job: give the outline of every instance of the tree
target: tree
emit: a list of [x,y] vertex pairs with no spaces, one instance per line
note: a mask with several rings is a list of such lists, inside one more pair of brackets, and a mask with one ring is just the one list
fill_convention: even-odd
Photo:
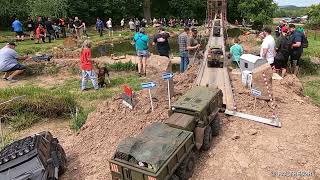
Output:
[[53,0],[55,1],[49,0],[27,0],[29,8],[30,8],[31,15],[35,17],[35,16],[39,16],[39,15],[47,17],[62,17],[67,15],[68,1],[69,0]]
[[144,7],[143,5],[144,13],[144,18],[147,20],[151,19],[151,0],[144,0]]
[[270,23],[272,19],[274,13],[277,8],[277,4],[274,3],[273,0],[228,0],[228,17],[229,21],[234,22],[236,18],[237,19],[241,19],[243,18],[248,21],[249,20],[253,21],[255,26],[259,25],[260,27],[261,25]]
[[320,4],[316,5],[312,5],[312,6],[308,8],[308,25],[312,27],[313,28],[320,28]]

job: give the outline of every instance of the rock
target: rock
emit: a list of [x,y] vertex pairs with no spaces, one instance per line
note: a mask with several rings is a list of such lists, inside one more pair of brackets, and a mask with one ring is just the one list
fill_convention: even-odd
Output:
[[152,110],[151,109],[150,107],[148,110],[147,108],[144,112],[146,113],[144,114],[150,114]]
[[240,136],[235,134],[232,138],[232,140],[240,139]]
[[258,131],[255,129],[250,129],[249,132],[250,135],[254,135],[258,134]]

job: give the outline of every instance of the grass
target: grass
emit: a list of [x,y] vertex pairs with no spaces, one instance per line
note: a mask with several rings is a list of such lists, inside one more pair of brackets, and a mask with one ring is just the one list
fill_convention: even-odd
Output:
[[304,51],[304,55],[307,56],[317,57],[320,58],[320,53],[319,48],[320,50],[320,31],[308,31],[308,40],[309,44],[308,48],[305,48]]
[[320,80],[313,80],[315,81],[310,81],[305,83],[304,86],[304,94],[312,98],[313,102],[318,105],[320,105]]

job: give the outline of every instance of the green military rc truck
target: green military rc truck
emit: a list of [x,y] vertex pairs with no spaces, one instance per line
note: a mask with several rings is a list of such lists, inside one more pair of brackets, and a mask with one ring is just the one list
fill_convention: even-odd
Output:
[[194,166],[199,150],[208,150],[211,144],[212,136],[217,135],[219,130],[219,120],[218,113],[222,105],[222,92],[219,88],[205,87],[194,87],[178,100],[172,107],[169,113],[170,117],[163,123],[154,123],[149,126],[139,135],[135,137],[130,137],[125,139],[120,142],[115,153],[109,162],[112,178],[114,180],[186,180],[192,176]]
[[211,46],[208,53],[207,62],[207,66],[210,68],[223,68],[224,61],[224,57],[222,49],[222,47],[218,45],[214,45],[216,46]]

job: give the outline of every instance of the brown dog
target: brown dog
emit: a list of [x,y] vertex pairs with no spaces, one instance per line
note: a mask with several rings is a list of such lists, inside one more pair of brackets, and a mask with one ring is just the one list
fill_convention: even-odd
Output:
[[107,88],[107,84],[106,81],[105,83],[106,77],[109,84],[111,83],[109,77],[109,72],[106,67],[99,67],[98,70],[98,82],[99,88],[103,88],[105,85]]

